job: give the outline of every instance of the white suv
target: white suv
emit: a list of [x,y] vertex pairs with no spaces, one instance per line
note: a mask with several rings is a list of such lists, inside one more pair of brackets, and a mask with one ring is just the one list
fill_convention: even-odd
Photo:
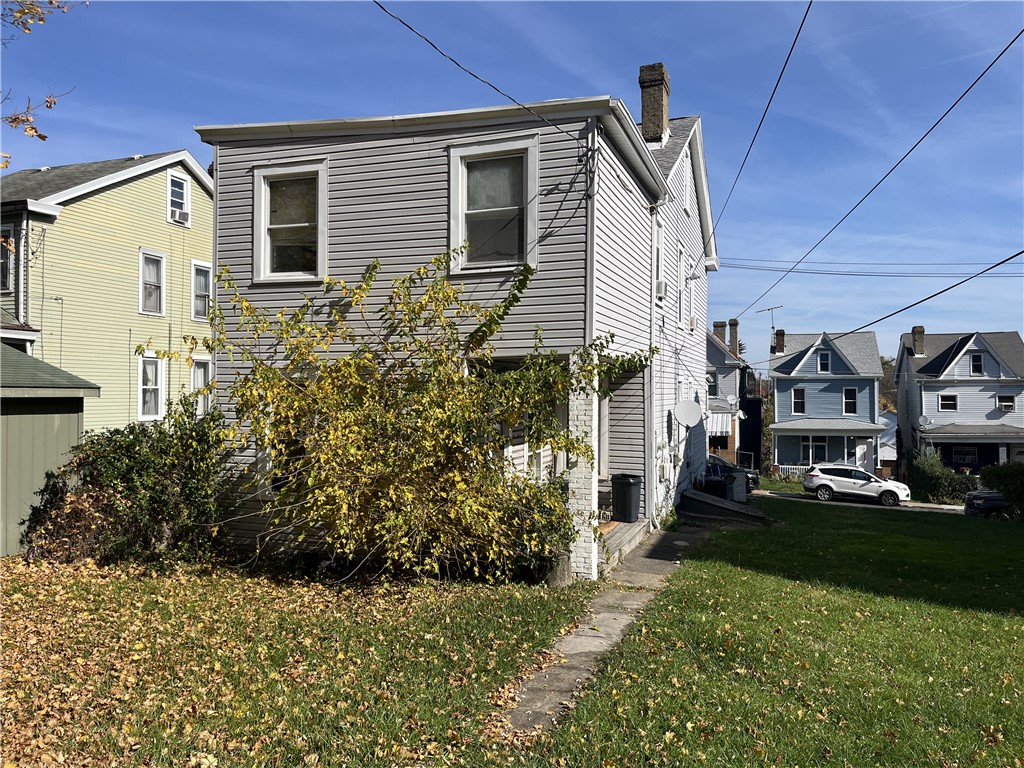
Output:
[[819,464],[810,467],[804,476],[803,487],[808,493],[814,493],[820,501],[829,501],[835,496],[844,496],[863,499],[875,499],[885,506],[896,506],[902,501],[909,501],[911,496],[909,487],[901,483],[877,477],[854,466],[837,464]]

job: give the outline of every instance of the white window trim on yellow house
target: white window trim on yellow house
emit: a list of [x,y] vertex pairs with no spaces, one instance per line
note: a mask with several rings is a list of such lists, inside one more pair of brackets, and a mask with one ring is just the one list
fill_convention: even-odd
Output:
[[[191,228],[191,177],[187,174],[172,168],[167,169],[167,222],[182,227]],[[174,205],[173,190],[174,181],[182,182],[183,198],[180,209]],[[184,216],[175,212],[180,211]]]
[[[166,254],[142,247],[139,251],[139,314],[154,317],[163,317],[168,304],[167,289],[167,259]],[[159,261],[160,267],[160,276],[159,280],[160,292],[160,310],[150,310],[145,308],[145,265],[147,259],[154,259]]]
[[[191,260],[190,268],[191,272],[191,288],[190,317],[193,321],[200,322],[208,322],[214,293],[213,280],[213,269],[211,263],[199,260]],[[208,277],[208,288],[206,313],[201,316],[195,313],[197,295],[196,272],[201,269],[206,270]]]
[[[211,356],[193,356],[193,364],[190,373],[190,392],[194,393],[214,380],[214,366]],[[197,396],[197,413],[201,415],[207,412],[210,406],[210,394],[206,394]],[[201,377],[196,374],[205,367],[207,374],[205,382]]]
[[[136,390],[137,396],[137,416],[139,421],[157,421],[163,419],[165,415],[165,405],[167,394],[167,379],[166,360],[156,357],[155,353],[148,352],[138,357],[137,384]],[[143,380],[144,365],[156,363],[157,373],[157,412],[153,414],[144,413]]]

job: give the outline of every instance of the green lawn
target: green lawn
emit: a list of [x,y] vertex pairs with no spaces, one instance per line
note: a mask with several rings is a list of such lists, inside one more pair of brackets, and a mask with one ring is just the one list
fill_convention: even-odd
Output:
[[[1018,766],[1024,757],[1024,525],[905,510],[870,510],[763,499],[758,504],[779,523],[771,529],[720,532],[687,561],[608,660],[605,669],[562,725],[535,745],[526,764],[629,766],[683,765]],[[496,763],[515,757],[507,753],[491,755]]]

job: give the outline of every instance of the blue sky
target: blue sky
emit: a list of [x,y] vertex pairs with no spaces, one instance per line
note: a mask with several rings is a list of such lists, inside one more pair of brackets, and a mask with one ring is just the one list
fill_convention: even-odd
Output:
[[[49,141],[28,140],[5,128],[0,134],[3,150],[14,155],[11,170],[188,148],[205,166],[213,155],[191,129],[197,125],[401,114],[497,105],[504,99],[462,72],[368,2],[94,2],[59,17],[3,50],[2,85],[13,94],[4,111],[29,97],[71,91],[38,122]],[[818,2],[813,6],[783,81],[716,234],[723,269],[710,277],[710,320],[735,317],[782,274],[743,267],[786,267],[801,257],[922,135],[1024,26],[1024,3]],[[670,72],[672,116],[701,114],[713,209],[717,218],[806,6],[803,2],[515,3],[384,3],[472,70],[522,101],[598,95],[618,96],[639,117],[638,67],[662,60]],[[955,282],[1024,248],[1024,40],[1017,43],[917,150],[799,269],[856,272],[858,276],[792,274],[739,318],[750,362],[763,361],[769,340],[770,315],[755,310],[776,305],[775,325],[790,332],[848,331]],[[1024,329],[1024,258],[875,327],[882,354],[895,355],[899,334],[920,323],[930,332]],[[866,277],[882,271],[913,275]]]

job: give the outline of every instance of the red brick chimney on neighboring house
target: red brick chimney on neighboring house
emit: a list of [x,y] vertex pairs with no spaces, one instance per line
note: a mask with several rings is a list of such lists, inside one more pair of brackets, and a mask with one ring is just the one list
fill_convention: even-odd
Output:
[[777,329],[775,336],[775,344],[773,350],[772,350],[774,354],[783,354],[785,351],[785,331],[781,329]]
[[641,130],[644,140],[648,142],[661,142],[668,133],[670,84],[668,74],[663,62],[640,66],[638,82],[641,90]]
[[728,321],[729,325],[729,344],[730,350],[734,356],[739,357],[739,346],[738,327],[739,323],[738,319],[734,318]]
[[925,330],[924,326],[918,325],[912,327],[912,337],[913,351],[915,356],[923,356],[925,352],[924,338]]
[[713,332],[723,343],[726,342],[726,321],[714,321],[713,326]]

